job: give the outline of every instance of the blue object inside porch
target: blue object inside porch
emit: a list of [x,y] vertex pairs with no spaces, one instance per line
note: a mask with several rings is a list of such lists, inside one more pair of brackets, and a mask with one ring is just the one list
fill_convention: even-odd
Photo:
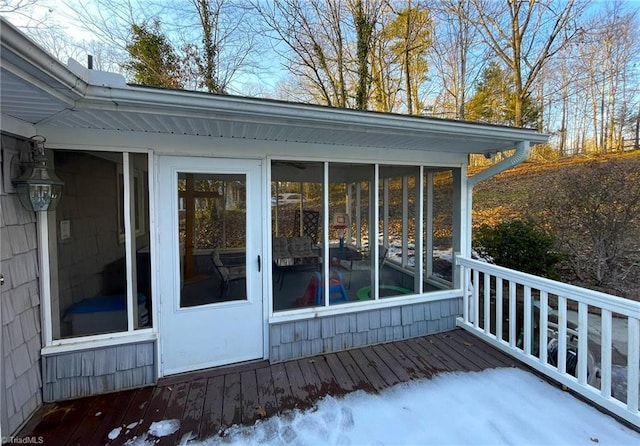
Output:
[[[340,302],[348,302],[348,296],[342,280],[342,274],[337,270],[332,270],[330,275],[329,298],[329,303],[332,304]],[[315,297],[315,306],[321,306],[322,304],[324,292],[323,291],[324,287],[322,285],[322,278],[319,272],[314,272],[314,280],[319,284],[316,288]]]
[[[86,298],[70,306],[66,309],[65,314],[77,314],[98,313],[107,312],[122,311],[126,309],[126,294],[120,294],[118,295],[109,295]],[[139,292],[137,300],[138,305],[144,304],[146,300],[146,296]]]

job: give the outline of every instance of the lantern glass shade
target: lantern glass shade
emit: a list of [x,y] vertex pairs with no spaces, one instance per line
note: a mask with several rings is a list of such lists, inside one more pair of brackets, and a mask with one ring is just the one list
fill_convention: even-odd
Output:
[[28,167],[24,174],[19,177],[16,181],[16,189],[19,200],[25,209],[29,211],[50,211],[55,209],[60,199],[63,189],[63,183],[55,174],[52,170],[47,168],[46,165],[37,164]]

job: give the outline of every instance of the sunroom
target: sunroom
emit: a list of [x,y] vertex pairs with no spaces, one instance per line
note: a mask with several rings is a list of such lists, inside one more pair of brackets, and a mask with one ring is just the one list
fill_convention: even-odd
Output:
[[[66,399],[152,384],[161,377],[257,359],[275,362],[450,330],[459,325],[482,332],[478,315],[480,282],[473,269],[488,268],[470,259],[471,191],[474,184],[524,160],[530,146],[545,142],[548,137],[534,131],[429,118],[340,109],[277,101],[127,85],[121,76],[86,69],[73,61],[64,66],[3,21],[2,48],[3,274],[7,279],[3,287],[3,338],[7,389],[19,403]],[[13,187],[21,163],[42,149],[48,166],[65,184],[57,209],[46,212],[29,212],[21,206]],[[466,168],[470,153],[490,155],[503,151],[503,162],[470,177]],[[611,311],[629,315],[629,339],[637,343],[637,306],[628,305]],[[19,418],[14,404],[3,406],[3,420]],[[637,372],[628,382],[638,383]],[[526,278],[539,286],[542,280]]]

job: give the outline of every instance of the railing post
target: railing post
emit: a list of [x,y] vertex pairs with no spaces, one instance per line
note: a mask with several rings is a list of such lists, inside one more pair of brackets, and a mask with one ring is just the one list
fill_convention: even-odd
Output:
[[539,325],[540,329],[539,338],[539,359],[542,364],[546,365],[548,360],[548,353],[547,346],[549,341],[548,338],[548,292],[544,291],[540,291],[540,318]]
[[627,375],[627,407],[630,412],[635,413],[638,411],[639,387],[640,349],[640,337],[639,318],[628,317],[628,342]]
[[474,326],[477,330],[479,327],[479,271],[473,268],[473,320]]
[[516,323],[515,325],[516,317],[516,285],[513,281],[509,281],[509,344],[512,349],[516,347]]
[[524,317],[523,326],[524,332],[523,347],[525,355],[531,355],[532,333],[532,322],[533,318],[532,313],[532,303],[531,288],[528,286],[524,286]]
[[558,351],[557,356],[558,372],[562,374],[566,373],[567,340],[567,302],[565,297],[558,296]]
[[490,284],[491,275],[487,273],[484,273],[484,331],[486,335],[490,334],[491,317],[490,302],[491,301]]
[[462,278],[463,300],[463,318],[465,323],[469,323],[470,319],[469,294],[471,286],[470,279],[470,269],[465,266],[461,266],[462,270]]
[[500,341],[502,341],[503,333],[502,327],[503,323],[503,282],[502,278],[496,276],[496,319],[496,338]]
[[612,312],[604,308],[601,313],[601,391],[601,395],[605,398],[611,398],[611,384],[612,362]]
[[583,302],[579,302],[578,311],[578,361],[577,368],[578,366],[577,374],[578,382],[582,385],[587,385],[588,355],[588,305]]

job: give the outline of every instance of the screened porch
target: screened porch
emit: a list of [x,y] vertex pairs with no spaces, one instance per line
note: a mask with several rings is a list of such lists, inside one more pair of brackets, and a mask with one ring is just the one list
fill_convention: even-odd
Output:
[[460,204],[456,192],[461,169],[450,167],[311,161],[271,160],[271,247],[273,275],[272,291],[274,312],[304,308],[366,302],[453,289],[452,251],[459,230],[454,223]]

